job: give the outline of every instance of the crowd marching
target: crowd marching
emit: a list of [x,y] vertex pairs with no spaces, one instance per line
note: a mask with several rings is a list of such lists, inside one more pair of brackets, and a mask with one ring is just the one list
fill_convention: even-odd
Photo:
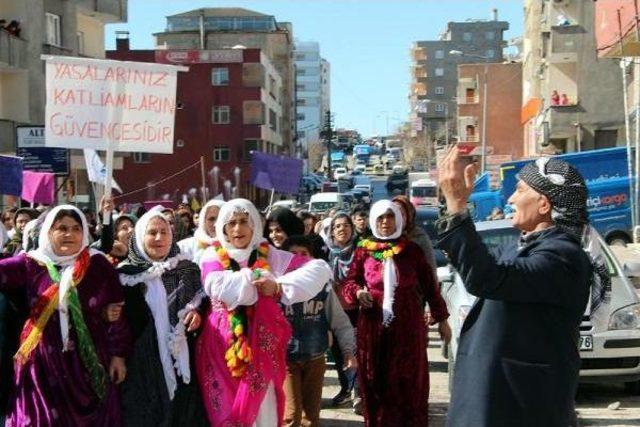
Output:
[[[1,402],[7,426],[298,426],[320,425],[320,405],[327,354],[336,362],[341,389],[332,402],[338,406],[351,404],[368,426],[424,426],[428,424],[429,368],[426,352],[428,327],[435,324],[444,341],[451,339],[446,306],[439,290],[432,243],[415,221],[416,210],[404,195],[349,212],[333,211],[321,220],[307,212],[276,208],[262,215],[250,200],[208,201],[197,214],[184,205],[175,210],[160,206],[128,213],[103,199],[98,217],[66,204],[40,211],[27,208],[4,211],[0,231],[4,247],[0,268]],[[545,425],[568,425],[576,377],[573,354],[553,359],[568,364],[551,392],[559,399],[549,419],[549,408],[523,406],[505,410],[491,400],[517,394],[518,377],[490,375],[500,357],[526,357],[509,350],[509,329],[535,313],[551,316],[553,326],[562,330],[557,345],[566,348],[587,298],[591,264],[574,237],[587,218],[570,216],[584,204],[580,178],[564,165],[549,173],[544,168],[527,170],[512,201],[516,208],[515,224],[524,231],[521,247],[500,258],[490,256],[481,244],[465,211],[469,173],[453,150],[445,161],[440,180],[449,213],[441,222],[441,244],[474,292],[486,300],[469,315],[472,326],[463,333],[458,364],[450,416],[450,425],[507,425],[515,419],[553,420]],[[527,280],[546,280],[559,272],[576,279],[562,299],[547,301],[553,291],[532,291]],[[546,254],[551,254],[551,270],[544,264]],[[524,381],[541,382],[529,372]],[[540,393],[533,385],[527,393]]]

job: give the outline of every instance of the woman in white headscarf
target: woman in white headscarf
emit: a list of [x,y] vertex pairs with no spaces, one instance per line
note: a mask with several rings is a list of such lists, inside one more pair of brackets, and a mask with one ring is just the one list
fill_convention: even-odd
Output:
[[103,255],[89,248],[89,235],[87,222],[81,211],[71,205],[62,205],[51,210],[46,217],[40,232],[38,249],[0,261],[0,291],[24,291],[31,310],[23,328],[18,351],[15,356],[15,389],[9,403],[8,426],[59,426],[63,425],[84,426],[122,426],[119,396],[115,385],[123,381],[126,374],[124,359],[130,348],[130,333],[124,317],[110,323],[103,314],[108,305],[121,303],[124,298],[116,272]]
[[289,324],[283,314],[279,304],[288,305],[311,299],[319,292],[331,277],[330,267],[322,260],[310,260],[273,247],[262,236],[262,221],[256,208],[249,200],[237,199],[228,202],[222,207],[216,225],[217,239],[201,258],[205,290],[212,302],[211,328],[205,328],[198,342],[198,348],[203,350],[196,362],[209,421],[213,426],[232,425],[270,427],[282,425],[284,405],[283,384],[286,372],[286,349],[291,333]]
[[426,352],[426,327],[423,317],[425,302],[429,303],[434,322],[445,322],[448,317],[447,309],[424,253],[420,247],[403,236],[403,218],[399,207],[388,199],[373,204],[370,214],[370,227],[373,234],[372,238],[360,240],[343,287],[343,296],[348,303],[360,305],[357,329],[358,377],[363,403],[366,426],[428,426],[429,373]]
[[203,206],[198,217],[198,224],[193,236],[179,241],[178,244],[181,253],[189,255],[191,260],[198,265],[201,257],[207,247],[211,246],[216,237],[215,226],[220,209],[225,202],[221,200],[212,199]]
[[129,244],[128,258],[117,267],[125,290],[125,311],[134,335],[134,344],[132,353],[128,360],[129,374],[122,387],[122,402],[125,426],[203,426],[207,425],[195,371],[192,367],[193,341],[192,333],[200,328],[201,314],[207,306],[200,282],[200,269],[184,255],[180,253],[174,241],[170,224],[157,206],[138,219]]

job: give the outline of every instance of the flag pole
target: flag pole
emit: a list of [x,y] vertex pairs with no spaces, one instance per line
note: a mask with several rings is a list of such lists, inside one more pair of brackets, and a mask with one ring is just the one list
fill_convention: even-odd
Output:
[[[107,147],[106,160],[106,172],[104,193],[104,197],[107,199],[111,198],[112,188],[113,163],[114,161],[114,149],[113,144],[110,140]],[[103,225],[109,225],[111,220],[110,215],[103,214]]]

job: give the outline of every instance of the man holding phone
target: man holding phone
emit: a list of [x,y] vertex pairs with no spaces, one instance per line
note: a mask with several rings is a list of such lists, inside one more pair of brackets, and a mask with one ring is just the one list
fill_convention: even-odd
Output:
[[[580,362],[577,344],[578,330],[587,302],[593,275],[593,263],[581,246],[582,233],[588,222],[586,209],[587,191],[584,181],[575,168],[567,163],[556,159],[542,158],[523,167],[519,174],[517,188],[508,201],[515,209],[512,224],[522,232],[519,242],[490,251],[482,242],[467,211],[467,201],[472,191],[477,167],[465,160],[456,148],[451,148],[440,166],[439,182],[446,204],[447,216],[438,221],[439,247],[444,250],[459,273],[469,293],[478,297],[463,325],[460,338],[447,426],[569,426],[575,422],[574,399],[577,387]],[[606,278],[601,292],[592,293],[591,305],[602,303],[606,295]]]

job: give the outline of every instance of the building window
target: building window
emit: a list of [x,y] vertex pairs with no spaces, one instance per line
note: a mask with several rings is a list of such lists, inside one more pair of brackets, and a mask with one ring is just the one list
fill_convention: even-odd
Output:
[[435,69],[435,76],[436,76],[440,77],[444,75],[444,69],[439,67]]
[[229,83],[229,72],[228,68],[224,67],[225,68],[213,68],[211,76],[213,86],[227,86]]
[[217,162],[226,162],[230,161],[230,151],[228,146],[219,146],[214,148],[213,153],[214,161]]
[[150,153],[140,152],[134,152],[133,155],[133,159],[134,163],[139,164],[151,163],[150,155]]
[[273,76],[269,75],[269,93],[271,97],[275,100],[277,91],[276,82],[275,78]]
[[251,161],[251,153],[252,151],[256,151],[259,149],[258,146],[258,140],[252,139],[246,139],[245,141],[244,139],[243,156],[243,160],[247,162]]
[[271,109],[269,109],[269,125],[271,130],[276,131],[277,131],[277,116],[276,112]]
[[444,51],[442,50],[436,50],[435,53],[435,58],[438,59],[443,59],[444,57]]
[[306,69],[302,68],[296,68],[296,75],[301,76],[306,75]]
[[486,56],[489,58],[494,58],[495,56],[495,51],[492,49],[490,49],[486,51]]
[[76,35],[77,37],[77,44],[78,54],[80,55],[84,55],[85,53],[85,41],[84,32],[80,31],[78,31]]
[[295,60],[298,61],[304,61],[305,59],[305,54],[303,53],[299,54],[296,54],[295,56]]
[[299,106],[305,106],[306,104],[306,99],[304,98],[297,98],[296,101],[296,105]]
[[230,124],[230,106],[212,106],[212,124]]
[[296,116],[296,121],[304,121],[306,118],[305,114],[303,113],[297,113]]
[[305,91],[305,85],[303,84],[297,84],[296,86],[296,90],[299,91]]
[[306,131],[304,130],[300,130],[296,133],[298,134],[298,138],[305,138],[306,135]]
[[62,46],[61,33],[61,20],[59,15],[54,14],[50,13],[46,13],[46,43],[50,45],[57,46]]
[[463,35],[463,40],[468,42],[472,40],[472,33],[468,32],[464,32]]
[[485,32],[485,39],[488,40],[494,40],[495,38],[495,33],[491,31],[487,31],[489,32]]
[[437,103],[436,105],[435,103],[435,111],[438,112],[443,112],[445,110],[444,105],[444,104]]
[[439,95],[445,94],[444,93],[444,87],[436,87],[435,89],[435,93]]

